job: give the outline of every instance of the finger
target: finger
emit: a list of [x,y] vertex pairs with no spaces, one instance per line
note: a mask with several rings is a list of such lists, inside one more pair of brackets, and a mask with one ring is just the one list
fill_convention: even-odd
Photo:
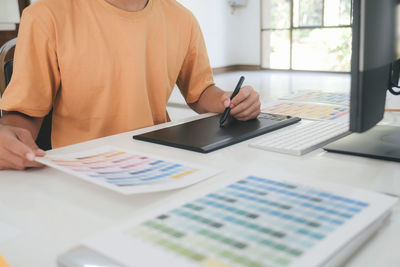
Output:
[[230,98],[231,92],[227,92],[223,94],[221,98],[221,102],[222,102],[224,107],[226,108],[230,106],[231,102]]
[[[37,145],[34,140],[32,135],[30,131],[23,129],[16,129],[16,134],[19,140],[31,148],[35,156],[39,156],[40,157],[45,155],[45,151],[41,150]],[[33,159],[30,155],[27,159],[31,161],[33,161]]]
[[25,162],[24,164],[25,159],[15,155],[11,153],[7,153],[7,157],[2,159],[1,160],[0,165],[5,169],[9,169],[24,170],[25,168]]
[[28,146],[16,138],[11,138],[8,140],[8,144],[6,148],[8,151],[16,155],[17,156],[21,157],[30,161],[33,161],[35,157],[35,154],[33,150]]
[[44,157],[46,155],[46,151],[43,150],[39,148],[40,149],[38,149],[34,151],[37,157]]
[[238,94],[232,99],[231,104],[231,108],[232,108],[238,105],[242,102],[246,100],[254,91],[254,89],[253,88],[249,86],[244,86],[246,87],[242,87]]
[[255,111],[248,116],[244,117],[237,117],[236,119],[243,121],[245,121],[256,118],[260,113],[260,110],[257,110]]
[[6,170],[11,169],[11,167],[9,163],[7,161],[0,159],[0,170]]
[[38,149],[39,149],[33,138],[33,137],[30,131],[29,131],[25,129],[19,128],[15,130],[16,135],[19,140],[28,146],[34,151]]
[[259,112],[258,111],[254,111],[252,112],[247,115],[246,115],[235,117],[237,120],[245,121],[256,118],[259,114]]
[[[3,166],[9,166],[7,167],[10,168],[19,170],[23,170],[29,167],[43,167],[44,165],[38,162],[34,161],[30,161],[25,158],[22,157],[12,153],[7,153],[6,157],[2,159],[2,161],[8,163]],[[2,166],[4,165],[0,164]]]
[[25,167],[30,168],[32,167],[37,168],[42,168],[46,166],[41,163],[34,161],[29,161],[28,163],[27,161]]
[[258,100],[258,102],[251,104],[251,106],[242,112],[239,113],[235,115],[235,118],[241,120],[246,120],[251,119],[256,117],[260,114],[261,110],[261,104]]
[[39,155],[43,154],[42,152],[38,151],[33,152],[27,145],[23,143],[20,139],[26,140],[33,139],[30,133],[26,131],[28,133],[24,133],[15,128],[9,131],[3,137],[1,141],[3,145],[0,151],[0,163],[1,169],[13,169],[22,170],[28,167],[37,167],[42,165],[32,161],[35,157],[35,152]]
[[[232,101],[231,108],[233,109],[237,107],[242,106],[241,111],[247,108],[245,107],[243,109],[243,106],[247,106],[251,105],[253,101],[254,103],[258,101],[259,101],[259,94],[256,92],[251,88],[249,95],[247,95],[244,91],[244,95],[241,96],[242,101],[238,103],[237,101],[235,105],[232,99]],[[235,112],[240,112],[238,108]],[[243,98],[244,96],[248,96],[244,99]]]
[[253,110],[254,107],[258,106],[259,102],[259,97],[257,93],[255,92],[252,93],[247,99],[243,101],[238,105],[231,109],[231,115],[236,117],[237,116],[246,116],[250,114]]

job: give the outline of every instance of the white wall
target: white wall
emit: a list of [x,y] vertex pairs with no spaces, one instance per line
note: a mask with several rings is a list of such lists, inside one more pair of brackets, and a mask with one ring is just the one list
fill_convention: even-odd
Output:
[[[233,34],[230,35],[230,43],[234,43],[232,54],[232,64],[257,65],[261,65],[261,58],[260,54],[261,46],[261,27],[260,18],[261,20],[260,0],[248,0],[248,4],[246,8],[238,9],[235,13],[230,15],[230,20],[229,24]],[[226,0],[216,0],[221,1],[227,2]]]
[[232,14],[227,0],[177,0],[182,4],[193,12],[200,24],[205,38],[212,68],[241,64],[248,65],[260,65],[260,0],[248,0],[248,5],[244,8],[238,9]]
[[16,23],[19,23],[20,19],[19,11],[18,2],[17,0],[0,0],[0,31],[12,31],[16,29]]

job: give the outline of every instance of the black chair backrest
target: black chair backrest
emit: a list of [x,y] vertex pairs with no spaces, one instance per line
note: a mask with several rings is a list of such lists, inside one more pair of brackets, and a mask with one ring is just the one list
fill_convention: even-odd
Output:
[[5,82],[6,87],[9,83],[11,79],[13,68],[13,61],[11,60],[7,62],[4,65],[5,81]]
[[[39,147],[44,150],[48,150],[52,149],[51,140],[52,117],[52,110],[51,110],[48,115],[46,115],[41,126],[36,142]],[[10,82],[13,70],[13,61],[11,60],[4,64],[5,82],[6,88],[9,83]]]

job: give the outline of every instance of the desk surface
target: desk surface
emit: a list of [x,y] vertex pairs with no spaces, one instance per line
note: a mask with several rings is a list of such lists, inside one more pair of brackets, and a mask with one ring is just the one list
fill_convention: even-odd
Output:
[[[216,167],[224,166],[225,172],[199,184],[184,189],[167,192],[129,196],[123,196],[50,168],[36,169],[23,172],[15,171],[0,171],[0,222],[17,227],[22,233],[7,241],[0,243],[0,252],[14,267],[23,266],[55,266],[56,256],[85,238],[123,221],[140,215],[146,210],[162,205],[166,202],[178,199],[185,201],[186,197],[212,190],[237,177],[237,173],[262,167],[266,170],[265,177],[280,174],[300,178],[305,177],[349,185],[400,196],[400,164],[396,163],[343,155],[327,153],[320,149],[301,157],[269,152],[248,147],[248,141],[208,154],[203,154],[132,140],[132,135],[168,125],[166,124],[95,140],[55,150],[49,153],[73,152],[96,147],[100,145],[109,144],[142,152],[152,153]],[[400,203],[395,207],[391,220],[347,263],[346,267],[400,266],[400,256],[398,252],[400,245]]]

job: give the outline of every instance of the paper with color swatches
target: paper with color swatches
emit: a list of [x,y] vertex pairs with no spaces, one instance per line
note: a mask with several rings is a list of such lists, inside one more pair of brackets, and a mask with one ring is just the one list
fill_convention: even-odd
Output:
[[275,114],[286,115],[303,118],[303,119],[320,120],[326,120],[347,119],[349,112],[349,107],[337,106],[325,105],[309,104],[289,102],[281,102],[274,105],[265,108],[261,111],[263,112]]
[[100,148],[76,153],[53,156],[48,156],[41,158],[37,158],[36,161],[91,182],[113,190],[123,194],[131,194],[152,192],[170,190],[184,187],[201,181],[219,173],[221,171],[194,164],[176,161],[155,156],[122,149],[116,147],[106,146]]
[[278,179],[267,179],[260,176],[249,176],[226,187],[178,207],[129,226],[125,225],[87,240],[83,244],[119,262],[124,266],[163,266],[167,261],[169,266],[180,267],[264,267],[279,267],[322,266],[353,239],[365,231],[370,225],[389,211],[398,199],[376,193],[334,185],[327,185],[324,190],[313,185]]
[[324,103],[337,105],[348,106],[349,106],[350,102],[350,97],[348,93],[327,92],[317,91],[305,91],[292,95],[288,95],[281,98],[279,99],[293,101]]

